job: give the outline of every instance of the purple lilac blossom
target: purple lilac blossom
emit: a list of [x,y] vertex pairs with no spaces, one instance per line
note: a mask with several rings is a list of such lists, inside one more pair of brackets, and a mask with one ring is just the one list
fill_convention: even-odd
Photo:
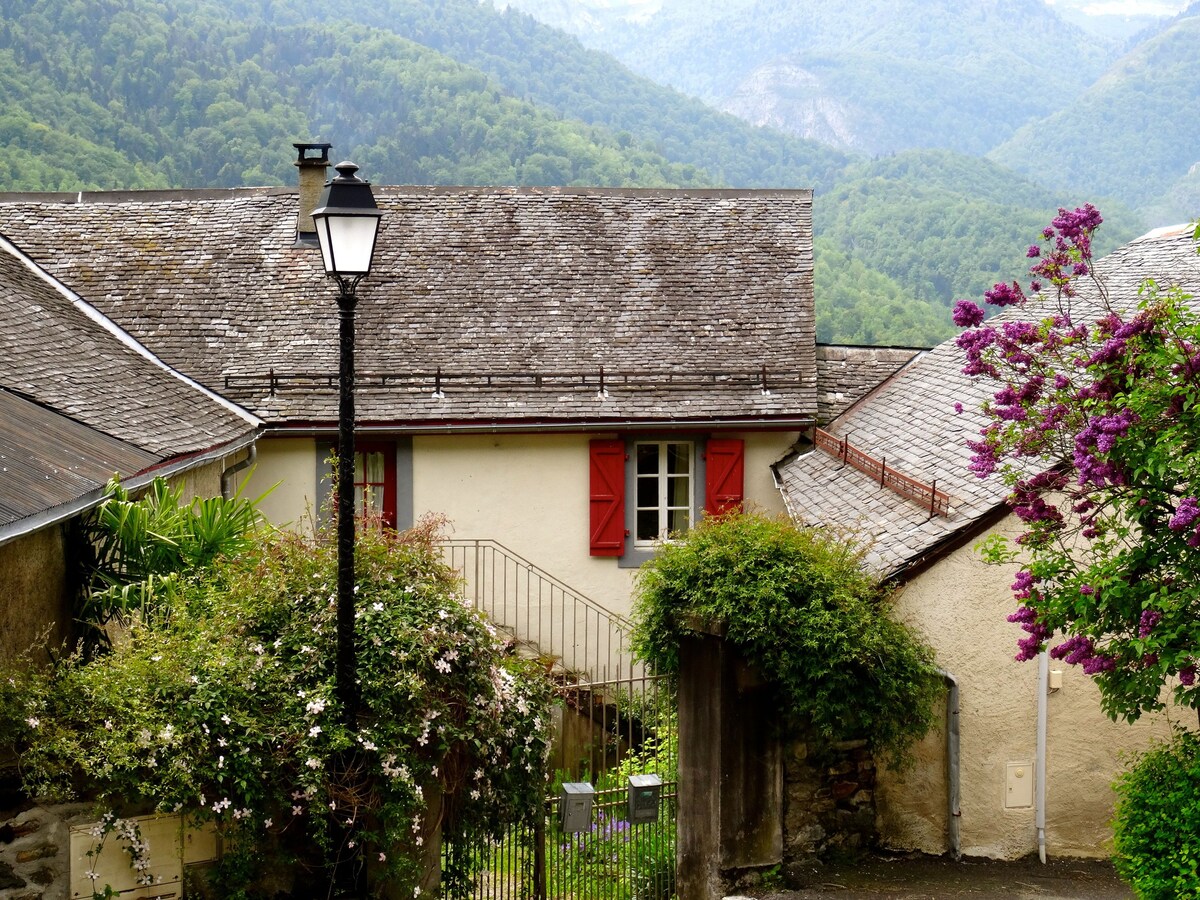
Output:
[[1146,609],[1141,614],[1139,625],[1139,638],[1147,638],[1162,619],[1162,613],[1156,610]]
[[971,300],[961,299],[955,302],[952,313],[954,324],[959,327],[974,327],[980,325],[984,320],[985,314],[983,309]]
[[984,297],[985,301],[992,305],[1002,307],[1022,304],[1025,298],[1019,283],[1014,281],[1010,284],[1004,283],[996,283],[993,288],[985,292]]
[[1167,526],[1174,531],[1183,531],[1193,524],[1200,516],[1200,504],[1196,497],[1185,497],[1180,503]]

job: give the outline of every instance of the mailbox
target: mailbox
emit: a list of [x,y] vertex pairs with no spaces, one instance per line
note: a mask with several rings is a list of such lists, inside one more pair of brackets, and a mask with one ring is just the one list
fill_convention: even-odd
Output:
[[591,783],[563,783],[559,802],[560,828],[563,833],[576,833],[587,831],[591,824],[591,813],[595,791]]
[[632,824],[656,822],[661,798],[661,778],[655,774],[630,776],[628,784],[628,821]]

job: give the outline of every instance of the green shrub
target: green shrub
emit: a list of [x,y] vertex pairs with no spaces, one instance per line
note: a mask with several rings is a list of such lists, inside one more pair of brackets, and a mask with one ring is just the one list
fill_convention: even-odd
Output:
[[1139,756],[1115,784],[1118,796],[1114,823],[1115,864],[1118,872],[1142,900],[1197,900],[1200,896],[1200,734],[1179,731],[1170,742],[1162,744]]
[[934,703],[941,689],[930,648],[886,613],[887,593],[860,567],[860,554],[853,546],[823,531],[799,528],[789,522],[755,515],[735,515],[706,520],[679,542],[664,545],[640,573],[634,611],[634,651],[660,672],[677,672],[679,643],[705,622],[721,622],[726,636],[777,690],[785,727],[812,729],[830,741],[865,737],[896,762],[932,724]]
[[458,575],[444,565],[428,531],[398,535],[367,528],[360,531],[356,549],[357,663],[362,699],[357,727],[347,728],[335,692],[336,543],[330,534],[311,539],[278,532],[248,543],[235,555],[215,560],[202,574],[181,575],[171,595],[170,615],[133,619],[127,636],[98,658],[75,655],[47,673],[26,667],[0,674],[0,739],[20,756],[27,789],[37,796],[94,798],[120,815],[149,809],[184,812],[192,822],[214,822],[225,845],[216,891],[223,898],[252,897],[264,866],[298,861],[320,866],[347,821],[370,852],[366,862],[409,895],[417,882],[425,838],[437,824],[433,794],[442,796],[443,828],[495,835],[530,809],[541,808],[549,715],[549,683],[504,654],[493,628],[460,599]]

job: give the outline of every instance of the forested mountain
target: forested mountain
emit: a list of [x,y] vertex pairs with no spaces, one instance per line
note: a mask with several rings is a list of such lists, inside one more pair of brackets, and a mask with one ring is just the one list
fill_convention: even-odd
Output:
[[1026,125],[989,155],[1006,166],[1061,183],[1088,187],[1132,204],[1154,209],[1168,221],[1185,219],[1200,213],[1193,190],[1189,197],[1176,183],[1200,160],[1197,126],[1200,121],[1200,6],[1134,47],[1085,92],[1052,115]]
[[[948,309],[955,297],[974,294],[1023,270],[1025,261],[1011,256],[1069,195],[1046,191],[985,160],[937,150],[870,160],[743,122],[641,77],[526,15],[470,0],[363,0],[348,22],[337,6],[274,0],[0,0],[0,131],[7,151],[0,160],[0,190],[221,186],[295,183],[293,140],[329,140],[377,183],[786,187],[816,188],[817,288],[821,340],[912,345],[932,343],[952,333]],[[1141,224],[1132,222],[1115,234],[1128,235]]]
[[941,147],[989,157],[1028,175],[1048,188],[1097,199],[1115,195],[1158,225],[1200,215],[1193,191],[1176,192],[1199,156],[1190,132],[1200,113],[1200,2],[1134,35],[1127,16],[1100,16],[1097,10],[1120,11],[1120,6],[1061,0],[863,0],[853,3],[790,0],[494,0],[510,3],[569,29],[588,45],[609,50],[639,72],[707,99],[746,118],[852,151],[876,155],[908,148]]
[[[584,42],[610,51],[641,74],[701,97],[758,124],[768,124],[852,150],[878,154],[914,147],[940,147],[983,154],[1028,119],[1055,111],[1059,100],[1038,87],[1050,72],[1067,95],[1083,90],[1116,54],[1116,45],[1066,23],[1039,0],[860,0],[850,3],[821,0],[734,0],[712,5],[691,0],[664,0],[654,14],[631,21],[618,19],[615,10],[589,28],[583,20],[573,23]],[[556,0],[509,0],[537,14],[552,14]],[[1070,66],[1062,66],[1064,46],[1070,48]]]
[[[1029,263],[1024,251],[1048,221],[1046,210],[1083,205],[1087,197],[1054,194],[994,164],[944,151],[910,151],[899,155],[849,166],[833,190],[821,196],[815,214],[816,231],[829,245],[896,281],[915,298],[945,312],[957,297],[978,297],[993,284],[1026,274]],[[1097,236],[1097,251],[1104,252],[1135,237],[1143,228],[1137,217],[1116,203],[1103,207],[1108,223]]]

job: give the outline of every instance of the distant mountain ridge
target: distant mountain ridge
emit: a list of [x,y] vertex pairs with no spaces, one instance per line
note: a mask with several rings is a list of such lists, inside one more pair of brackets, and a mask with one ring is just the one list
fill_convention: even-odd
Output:
[[1194,190],[1189,194],[1181,184],[1191,178],[1200,159],[1195,127],[1200,123],[1200,3],[1134,47],[1067,107],[1026,125],[988,154],[992,160],[1045,181],[1090,186],[1097,192],[1120,199],[1133,206],[1156,212],[1160,225],[1200,215]]
[[1200,155],[1194,148],[1194,123],[1200,120],[1200,39],[1187,23],[1200,16],[1200,3],[1161,20],[1129,37],[1134,27],[1082,30],[1080,4],[1051,7],[1040,0],[869,0],[832,4],[818,0],[661,0],[653,14],[646,5],[634,19],[618,3],[599,0],[505,0],[535,15],[558,19],[589,45],[611,52],[641,73],[707,100],[748,120],[826,143],[853,154],[881,155],[913,148],[946,148],[998,161],[1040,181],[1047,189],[1119,198],[1161,224],[1199,215],[1187,174]]
[[[276,0],[31,0],[13,12],[0,4],[0,86],[7,102],[0,111],[0,190],[197,187],[295,183],[293,141],[328,140],[376,183],[816,188],[818,333],[823,341],[932,344],[952,333],[948,309],[957,296],[970,296],[1023,271],[1020,249],[1057,207],[1097,199],[1089,194],[1048,189],[986,160],[934,148],[871,158],[752,125],[636,75],[610,58],[522,13],[471,0],[362,0],[349,22],[339,7]],[[1106,204],[1109,242],[1133,236],[1142,224],[1126,210]],[[609,0],[613,14],[642,16],[647,8],[634,0]],[[715,15],[725,8],[714,0],[695,0]]]

